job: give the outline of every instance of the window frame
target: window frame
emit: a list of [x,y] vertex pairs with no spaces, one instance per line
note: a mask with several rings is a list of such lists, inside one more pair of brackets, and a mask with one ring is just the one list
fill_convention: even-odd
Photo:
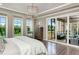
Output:
[[5,17],[5,21],[6,29],[6,33],[5,37],[8,37],[8,17],[5,15],[1,15],[0,13],[0,16]]
[[32,37],[34,37],[34,22],[32,18],[27,18],[25,23],[26,23],[25,27],[26,25],[26,34],[28,37],[27,26],[27,20],[31,20],[32,22],[32,28],[33,30]]
[[12,25],[13,27],[13,31],[12,31],[13,33],[13,37],[16,37],[14,33],[14,21],[15,19],[19,19],[21,22],[21,36],[23,36],[23,18],[19,17],[13,17]]

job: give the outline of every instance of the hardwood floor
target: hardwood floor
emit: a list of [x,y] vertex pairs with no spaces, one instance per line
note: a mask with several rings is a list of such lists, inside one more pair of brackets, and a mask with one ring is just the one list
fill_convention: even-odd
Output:
[[44,41],[44,43],[48,51],[48,55],[79,55],[79,48],[72,47],[68,46],[55,43]]

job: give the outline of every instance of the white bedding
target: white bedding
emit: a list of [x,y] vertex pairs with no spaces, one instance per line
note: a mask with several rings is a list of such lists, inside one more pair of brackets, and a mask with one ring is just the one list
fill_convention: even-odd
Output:
[[3,55],[20,55],[20,51],[17,45],[12,42],[13,41],[7,40],[7,44],[5,44],[5,49],[3,53]]
[[28,37],[22,36],[18,36],[20,37],[12,38],[8,38],[6,39],[7,43],[5,46],[5,49],[3,53],[5,55],[34,55],[43,54],[47,54],[47,51],[43,43],[34,39]]
[[20,37],[15,37],[18,39],[30,45],[31,47],[31,51],[32,53],[30,54],[34,55],[37,54],[35,55],[40,54],[47,54],[47,51],[43,43],[35,39],[30,38],[25,36],[18,36]]
[[[7,45],[6,43],[5,49],[3,53],[4,55],[8,55],[6,54],[10,55],[12,54],[13,55],[17,55],[15,54],[19,55],[17,54],[18,52],[19,54],[20,55],[24,55],[26,53],[28,54],[26,55],[31,54],[31,50],[29,49],[31,49],[30,45],[29,45],[25,43],[20,40],[13,38],[8,38],[6,39],[7,41]],[[9,53],[10,51],[10,54]]]

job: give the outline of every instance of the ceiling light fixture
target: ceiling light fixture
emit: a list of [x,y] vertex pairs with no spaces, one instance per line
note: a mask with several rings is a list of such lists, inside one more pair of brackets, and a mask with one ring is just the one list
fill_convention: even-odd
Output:
[[36,15],[34,14],[38,13],[39,9],[38,11],[38,6],[35,6],[32,2],[32,5],[31,6],[27,6],[27,13],[30,15]]

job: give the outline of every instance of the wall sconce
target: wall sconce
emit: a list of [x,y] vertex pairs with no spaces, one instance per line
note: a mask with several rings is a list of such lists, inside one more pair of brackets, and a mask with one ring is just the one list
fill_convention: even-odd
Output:
[[40,22],[38,23],[39,27],[42,27],[42,23]]
[[38,24],[40,27],[41,23],[41,22],[39,22]]

